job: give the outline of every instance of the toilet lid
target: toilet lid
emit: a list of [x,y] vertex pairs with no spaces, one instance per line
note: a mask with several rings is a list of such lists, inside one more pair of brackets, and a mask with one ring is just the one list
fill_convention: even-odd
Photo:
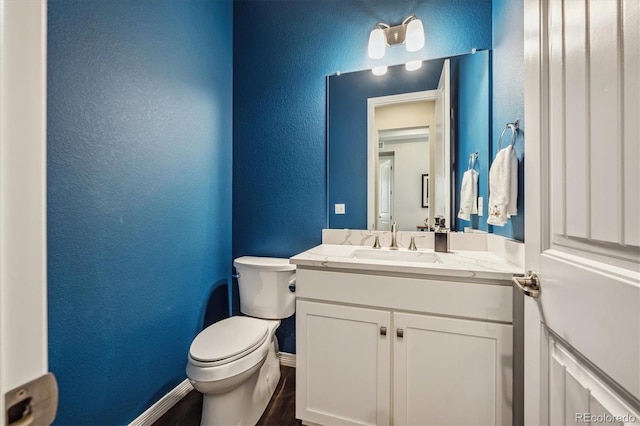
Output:
[[245,352],[249,352],[253,350],[258,346],[266,339],[268,331],[268,323],[263,320],[249,317],[239,316],[235,316],[223,320],[208,327],[196,336],[190,347],[190,356],[196,360],[206,362],[213,362],[223,360]]

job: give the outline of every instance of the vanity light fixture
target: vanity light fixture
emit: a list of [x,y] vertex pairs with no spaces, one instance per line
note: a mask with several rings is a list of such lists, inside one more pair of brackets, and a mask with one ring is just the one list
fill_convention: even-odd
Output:
[[400,44],[405,44],[407,52],[414,52],[424,48],[424,29],[421,20],[417,18],[415,14],[411,14],[400,24],[395,26],[391,26],[383,22],[376,23],[369,36],[368,53],[369,57],[373,59],[379,59],[384,56],[386,46],[392,46]]

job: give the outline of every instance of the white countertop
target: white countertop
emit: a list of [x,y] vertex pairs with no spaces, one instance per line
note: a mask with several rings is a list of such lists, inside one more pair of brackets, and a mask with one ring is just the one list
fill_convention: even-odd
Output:
[[[513,275],[525,272],[521,268],[487,251],[453,250],[447,253],[436,253],[432,250],[420,249],[416,251],[410,251],[403,247],[393,252],[387,247],[375,250],[369,246],[365,246],[330,244],[322,244],[290,258],[290,262],[300,267],[306,267],[349,270],[360,273],[388,272],[406,274],[414,274],[460,278],[492,279],[497,280],[510,280]],[[377,257],[376,259],[358,258],[359,255]],[[413,260],[397,259],[392,257],[413,257]],[[438,262],[432,262],[435,254]]]

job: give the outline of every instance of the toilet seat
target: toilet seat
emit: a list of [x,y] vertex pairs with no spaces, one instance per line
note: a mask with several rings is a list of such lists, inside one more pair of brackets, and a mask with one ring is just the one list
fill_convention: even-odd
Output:
[[256,321],[267,327],[267,332],[262,342],[257,344],[253,349],[249,348],[235,355],[221,360],[210,362],[200,361],[193,358],[190,351],[186,370],[188,378],[192,381],[196,381],[205,382],[223,380],[240,374],[264,362],[270,347],[274,344],[272,337],[280,323],[278,320],[266,320],[248,317],[232,317],[215,324],[219,324],[234,318],[247,318],[251,320]]
[[189,356],[195,366],[210,367],[226,364],[243,357],[259,348],[268,337],[269,323],[263,320],[250,317],[236,316],[225,319],[210,326],[197,335],[190,347]]

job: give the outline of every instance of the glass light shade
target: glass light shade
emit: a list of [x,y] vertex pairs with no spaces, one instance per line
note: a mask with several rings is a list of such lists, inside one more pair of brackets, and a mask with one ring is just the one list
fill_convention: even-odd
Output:
[[424,29],[421,20],[417,19],[414,19],[408,23],[406,30],[405,46],[407,51],[412,52],[418,51],[424,47],[425,38],[424,35]]
[[386,41],[386,34],[382,28],[374,28],[370,34],[368,46],[368,56],[373,59],[379,59],[383,57],[385,53]]
[[407,71],[414,71],[420,69],[422,65],[422,61],[410,61],[405,64],[405,67]]
[[387,70],[387,66],[378,66],[372,68],[372,73],[377,76],[380,76],[386,74]]

